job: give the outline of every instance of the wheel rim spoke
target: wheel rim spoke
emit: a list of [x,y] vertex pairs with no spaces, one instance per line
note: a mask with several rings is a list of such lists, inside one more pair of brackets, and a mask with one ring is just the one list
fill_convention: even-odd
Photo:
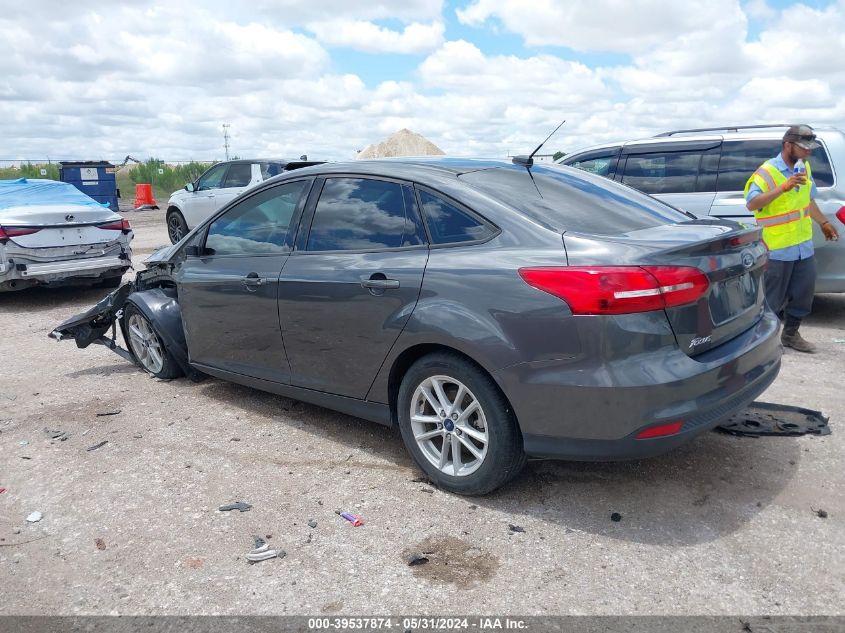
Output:
[[452,434],[451,439],[452,466],[454,475],[458,476],[463,466],[461,459],[461,444],[460,439],[456,434]]
[[435,396],[431,393],[429,388],[425,386],[422,386],[421,389],[423,395],[436,414],[439,412],[439,405]]
[[476,400],[473,400],[471,404],[459,414],[459,418],[455,421],[459,424],[465,422],[468,417],[473,413],[479,410],[479,406],[480,406]]
[[469,425],[460,425],[459,427],[463,432],[471,437],[476,440],[485,444],[487,443],[487,437],[486,433],[480,431]]
[[426,432],[421,433],[417,435],[415,435],[415,439],[419,442],[443,435],[442,430],[438,429],[434,429],[434,430]]
[[438,468],[443,470],[447,463],[450,444],[449,442],[444,441],[441,448],[439,461]]
[[444,392],[442,382],[433,377],[431,380],[434,391],[439,402],[439,410],[443,410],[449,413],[452,405],[448,397]]
[[477,459],[482,459],[483,457],[482,453],[472,444],[473,443],[464,437],[456,436],[462,445]]

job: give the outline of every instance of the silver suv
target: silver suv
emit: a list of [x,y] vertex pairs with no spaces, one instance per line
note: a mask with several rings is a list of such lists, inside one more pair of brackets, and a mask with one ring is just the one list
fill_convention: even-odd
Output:
[[[779,124],[670,131],[652,138],[593,146],[568,155],[558,161],[629,185],[699,217],[729,218],[740,221],[753,221],[753,214],[746,209],[743,191],[747,179],[764,161],[777,155],[781,149],[782,137],[788,126]],[[836,128],[814,128],[821,147],[813,151],[810,161],[814,180],[818,189],[817,205],[841,234],[845,232],[845,134]],[[816,292],[845,292],[845,239],[835,242],[826,242],[818,226],[814,224],[817,272]]]

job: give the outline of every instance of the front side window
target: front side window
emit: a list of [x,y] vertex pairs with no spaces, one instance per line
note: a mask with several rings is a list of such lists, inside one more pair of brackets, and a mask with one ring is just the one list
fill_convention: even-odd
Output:
[[226,164],[220,164],[212,168],[200,177],[197,189],[200,190],[215,189],[220,188],[228,165]]
[[360,178],[327,178],[315,210],[306,250],[314,251],[361,250],[396,248],[419,245],[423,243],[418,231],[418,225],[410,215],[415,210],[407,208],[402,186],[398,183]]
[[[722,154],[718,169],[717,184],[717,191],[723,192],[736,191],[743,191],[746,183],[750,177],[766,160],[776,157],[782,150],[782,140],[749,140],[747,141],[726,141],[723,145]],[[811,165],[813,179],[817,187],[833,186],[833,177],[830,161],[823,146],[813,151],[808,161]]]
[[420,190],[419,194],[424,216],[429,229],[431,244],[445,244],[484,240],[490,237],[495,233],[495,229],[482,221],[469,212],[442,198],[424,190]]
[[211,249],[213,255],[245,255],[276,254],[288,251],[287,240],[297,207],[308,185],[308,181],[296,181],[268,189],[251,196],[235,206],[212,222],[209,228],[206,240],[206,249]]
[[691,193],[696,191],[696,181],[698,177],[702,155],[700,151],[694,152],[657,152],[653,153],[629,155],[626,160],[622,179],[623,183],[649,194],[660,194]]
[[227,188],[234,187],[245,187],[251,182],[251,172],[252,166],[248,163],[234,163],[230,165],[224,181],[223,187]]

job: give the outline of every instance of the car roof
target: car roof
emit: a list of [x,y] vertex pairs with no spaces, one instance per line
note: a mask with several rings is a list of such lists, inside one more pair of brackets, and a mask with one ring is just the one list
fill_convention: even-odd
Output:
[[378,175],[410,180],[418,180],[420,175],[441,176],[453,176],[480,170],[507,167],[512,165],[511,161],[494,159],[438,157],[402,157],[367,160],[358,160],[326,163],[300,169],[290,173],[301,175],[312,173],[316,174],[351,173],[370,175]]
[[[646,144],[655,145],[666,143],[671,144],[686,141],[767,140],[780,140],[789,125],[780,125],[745,127],[740,126],[703,129],[669,131],[655,136],[615,142],[608,142],[581,148],[567,154],[560,160],[565,160],[576,154],[613,147],[629,147]],[[843,132],[834,126],[819,126],[812,129],[820,137],[831,135],[843,136]]]

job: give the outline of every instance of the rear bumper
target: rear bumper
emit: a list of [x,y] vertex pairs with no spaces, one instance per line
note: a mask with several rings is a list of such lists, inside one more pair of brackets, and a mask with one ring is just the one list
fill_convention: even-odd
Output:
[[14,290],[37,284],[59,283],[76,279],[91,280],[123,274],[131,266],[131,249],[127,246],[112,249],[93,257],[69,257],[56,248],[54,254],[39,252],[28,258],[26,251],[6,252],[4,257],[0,259],[0,290]]
[[[627,366],[600,364],[583,365],[577,362],[524,363],[496,372],[495,377],[513,406],[521,427],[526,452],[529,456],[608,461],[646,457],[663,453],[716,426],[757,398],[774,380],[779,372],[782,349],[778,336],[779,324],[772,312],[766,311],[755,326],[738,337],[693,359],[676,348],[634,355]],[[647,426],[683,421],[680,432],[668,437],[638,440],[634,437]]]

